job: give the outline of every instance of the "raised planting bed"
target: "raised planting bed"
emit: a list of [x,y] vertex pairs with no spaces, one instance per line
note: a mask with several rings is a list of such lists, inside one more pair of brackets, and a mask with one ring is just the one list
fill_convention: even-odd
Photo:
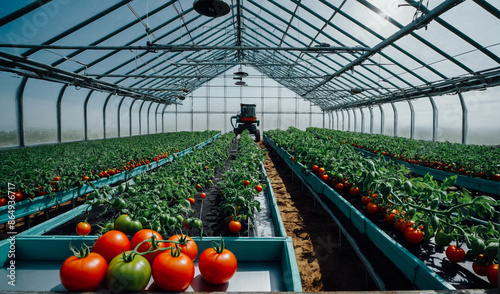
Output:
[[[486,278],[476,275],[472,270],[473,256],[467,256],[464,262],[454,263],[450,262],[445,256],[443,247],[435,246],[433,239],[416,244],[412,244],[406,241],[402,233],[395,231],[393,225],[385,222],[383,216],[368,214],[358,197],[353,197],[345,190],[338,192],[333,189],[309,168],[305,166],[291,153],[279,146],[280,143],[274,141],[265,134],[264,138],[299,177],[310,190],[314,192],[317,199],[340,225],[345,228],[349,237],[355,241],[369,267],[373,267],[376,272],[374,280],[381,279],[378,285],[390,290],[425,289],[456,289],[473,288],[488,289],[493,287]],[[385,265],[380,270],[380,264],[384,264],[380,259],[372,258],[372,255],[380,255],[385,257]],[[393,275],[389,274],[393,266],[398,272]],[[371,248],[377,248],[378,253],[373,253]],[[324,157],[331,158],[325,152]],[[394,278],[402,275],[403,279]],[[395,279],[402,284],[394,283]],[[286,148],[293,148],[288,144]],[[462,245],[466,250],[466,246]]]
[[[302,290],[291,238],[239,238],[225,237],[224,241],[227,249],[233,252],[238,262],[238,269],[229,282],[221,285],[214,285],[205,281],[199,273],[197,259],[195,261],[195,275],[193,281],[187,291],[206,292],[220,291],[241,292],[272,292],[281,291],[298,292]],[[4,243],[0,245],[1,267],[0,274],[10,280],[8,276],[12,270],[15,287],[6,282],[0,284],[0,291],[43,291],[66,292],[59,279],[59,270],[64,260],[72,254],[69,248],[69,242],[78,247],[84,242],[90,247],[97,238],[96,236],[81,237],[61,236],[17,236],[15,240],[15,262],[13,268],[9,270],[10,262],[7,258],[10,244]],[[219,242],[220,238],[210,238],[206,237],[202,239],[194,237],[194,241],[197,243],[199,253],[211,246],[212,240]],[[147,292],[161,292],[152,279],[146,288]],[[97,291],[109,291],[103,284]]]

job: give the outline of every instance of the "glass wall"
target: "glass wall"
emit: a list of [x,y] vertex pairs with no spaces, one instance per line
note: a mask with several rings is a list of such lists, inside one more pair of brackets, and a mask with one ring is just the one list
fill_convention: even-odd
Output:
[[0,72],[0,103],[2,107],[2,112],[0,116],[0,147],[4,147],[15,146],[19,144],[18,139],[18,132],[17,134],[18,126],[16,100],[18,89],[21,83],[22,78],[16,76],[5,72]]
[[61,126],[62,132],[61,136],[63,142],[85,140],[84,117],[84,102],[90,91],[88,89],[84,89],[72,87],[67,87],[61,102]]

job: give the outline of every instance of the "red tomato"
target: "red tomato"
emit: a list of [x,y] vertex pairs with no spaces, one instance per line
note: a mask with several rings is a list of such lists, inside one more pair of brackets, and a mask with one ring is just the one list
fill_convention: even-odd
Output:
[[195,199],[191,197],[189,197],[188,200],[192,206],[195,202]]
[[201,199],[205,199],[206,198],[206,194],[202,192],[203,193],[199,193],[201,194],[199,195]]
[[0,207],[3,206],[4,206],[8,203],[7,202],[6,198],[2,197],[0,197]]
[[247,180],[244,180],[243,183],[246,187],[247,186],[251,183]]
[[85,175],[85,176],[82,177],[82,180],[84,181],[88,181],[91,179],[89,177]]
[[199,259],[198,265],[200,273],[205,280],[213,284],[223,284],[230,280],[236,271],[237,269],[237,262],[236,258],[232,252],[226,249],[225,249],[223,240],[220,246],[218,245],[212,248],[209,248],[202,252]]
[[319,174],[323,174],[325,171],[326,170],[322,167],[319,167],[321,168],[317,168],[319,169],[317,170]]
[[488,267],[487,274],[488,281],[495,287],[498,287],[498,264],[493,264]]
[[92,248],[92,252],[99,253],[105,258],[108,263],[116,256],[122,253],[123,250],[127,251],[131,250],[130,241],[127,236],[123,232],[116,230],[111,230],[103,235],[97,239]]
[[195,269],[193,262],[188,256],[183,253],[172,251],[166,251],[159,254],[153,263],[152,270],[152,274],[155,284],[165,291],[176,292],[181,292],[186,290],[193,280]]
[[394,224],[395,229],[399,231],[401,231],[401,226],[404,222],[404,219],[401,218],[397,220]]
[[395,216],[400,212],[396,209],[392,209],[392,210],[387,211],[384,218],[387,223],[394,223],[394,220]]
[[413,244],[417,244],[421,242],[423,238],[423,232],[419,229],[415,229],[412,227],[410,227],[406,229],[405,234],[405,238],[408,242]]
[[342,183],[337,183],[335,187],[336,189],[336,190],[340,191],[344,189],[344,184]]
[[89,234],[91,230],[91,226],[89,223],[85,222],[79,222],[76,227],[76,231],[79,235],[84,236],[88,235]]
[[361,203],[366,206],[368,203],[372,201],[372,199],[368,196],[362,196],[361,199]]
[[[131,243],[131,249],[135,249],[140,243],[146,240],[151,239],[154,234],[156,240],[163,240],[162,236],[157,232],[151,229],[143,229],[134,234]],[[136,250],[139,252],[145,252],[149,250],[153,245],[151,241],[149,241],[141,244]],[[143,255],[149,262],[152,266],[154,260],[162,251],[158,251]],[[168,247],[168,244],[161,242],[163,243],[158,243],[158,247],[155,246],[153,249],[160,248],[164,248]]]
[[257,184],[254,188],[256,191],[260,193],[263,189],[262,186],[258,185]]
[[327,175],[328,174],[322,173],[320,177],[320,178],[323,182],[327,182],[329,178],[329,176]]
[[61,284],[69,291],[81,292],[94,291],[98,288],[104,279],[108,265],[105,259],[99,254],[91,252],[86,256],[82,258],[79,258],[75,256],[71,256],[66,259],[62,265],[59,273]]
[[190,237],[186,235],[182,235],[178,234],[170,237],[168,240],[175,241],[179,241],[179,247],[181,248],[181,252],[185,254],[189,257],[194,261],[196,258],[198,253],[198,249],[197,245],[194,240]]
[[317,172],[319,168],[317,165],[313,165],[311,169],[313,172]]
[[196,184],[196,189],[199,190],[202,188],[200,184]]
[[370,202],[366,205],[366,209],[369,214],[376,214],[379,210],[379,209],[378,205],[372,202]]
[[239,221],[231,220],[228,225],[229,229],[231,233],[236,233],[240,231],[242,226],[240,222]]
[[457,263],[463,261],[465,257],[465,250],[462,248],[458,248],[454,245],[450,245],[446,250],[446,255],[449,260],[453,263]]
[[10,194],[9,198],[13,199],[11,198],[12,196],[10,195],[14,195],[14,200],[15,202],[19,202],[23,200],[23,198],[24,198],[22,193],[20,192],[14,192]]
[[487,273],[489,266],[490,265],[481,260],[485,257],[484,256],[483,254],[479,254],[478,258],[479,259],[474,261],[472,266],[473,270],[477,275],[482,276],[487,276]]
[[416,223],[413,221],[409,221],[407,220],[403,222],[400,227],[400,231],[403,233],[405,233],[408,228],[413,227],[413,225]]

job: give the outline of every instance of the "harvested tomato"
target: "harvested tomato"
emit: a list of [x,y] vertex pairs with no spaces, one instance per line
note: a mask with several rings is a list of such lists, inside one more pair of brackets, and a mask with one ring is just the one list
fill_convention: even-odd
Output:
[[191,197],[189,197],[188,200],[191,205],[193,205],[195,203],[195,199]]
[[495,287],[498,287],[498,264],[493,264],[488,267],[487,274],[487,278],[490,283]]
[[451,245],[447,247],[446,251],[446,255],[449,260],[453,263],[455,263],[462,262],[464,259],[466,254],[464,249],[462,248],[458,248],[454,245]]
[[[148,251],[152,246],[154,251],[158,248],[164,248],[168,247],[168,244],[162,242],[157,244],[158,246],[153,247],[152,240],[148,241],[145,240],[151,239],[154,234],[156,240],[163,240],[162,236],[157,232],[151,229],[144,229],[137,232],[133,237],[131,243],[131,249],[135,249],[136,251],[141,253]],[[146,258],[152,266],[154,260],[161,252],[160,250],[155,252],[149,253],[141,256]],[[146,241],[137,248],[136,248],[142,241]]]
[[89,223],[85,222],[79,222],[76,227],[76,231],[79,235],[84,236],[88,235],[89,234],[91,230],[91,226]]
[[244,180],[243,183],[246,187],[247,186],[251,183],[247,180]]
[[200,193],[199,197],[202,199],[205,199],[206,197],[206,193],[202,193],[204,192]]
[[421,242],[423,238],[423,232],[419,229],[415,229],[412,227],[410,227],[406,229],[405,234],[405,238],[408,242],[413,244],[417,244]]
[[376,214],[379,210],[379,209],[378,205],[372,202],[370,202],[366,205],[366,209],[369,214]]
[[75,255],[67,258],[63,263],[60,269],[59,276],[62,284],[66,290],[74,292],[94,291],[97,289],[104,279],[108,265],[105,259],[99,254],[91,252],[87,246],[78,252],[75,249],[71,248]]
[[175,241],[179,241],[179,247],[181,248],[181,252],[185,254],[190,257],[193,262],[196,258],[198,253],[198,249],[197,245],[194,240],[190,237],[186,235],[183,235],[177,234],[172,236],[167,240]]
[[124,233],[117,230],[111,230],[103,235],[97,239],[92,248],[92,252],[98,253],[104,257],[108,263],[115,257],[123,252],[131,249],[130,242],[128,238]]
[[187,255],[181,252],[181,250],[172,250],[170,251],[162,252],[155,260],[152,267],[152,273],[155,284],[165,291],[176,292],[181,292],[186,290],[193,280],[195,269],[193,262]]
[[106,273],[106,283],[108,287],[113,293],[122,292],[128,292],[143,291],[149,283],[151,276],[151,267],[147,259],[142,256],[127,251],[120,254],[114,258],[112,260],[109,264]]
[[224,242],[221,238],[221,243],[219,244],[216,243],[213,248],[209,248],[202,252],[199,259],[198,265],[200,273],[205,280],[213,284],[223,284],[230,280],[236,271],[237,269],[237,260],[233,253],[225,248]]
[[256,185],[254,188],[256,191],[260,193],[263,189],[261,185]]
[[239,221],[231,220],[228,225],[229,229],[231,233],[236,233],[240,231],[242,226],[240,222]]

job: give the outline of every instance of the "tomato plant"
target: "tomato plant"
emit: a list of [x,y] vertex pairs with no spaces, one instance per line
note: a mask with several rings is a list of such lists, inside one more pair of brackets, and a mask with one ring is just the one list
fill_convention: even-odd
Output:
[[104,279],[108,265],[105,259],[99,254],[91,252],[88,247],[84,246],[78,251],[70,245],[71,250],[73,251],[74,255],[67,258],[63,263],[60,269],[59,274],[61,282],[65,289],[69,291],[81,292],[94,291],[98,288]]
[[215,243],[212,248],[209,248],[203,251],[199,259],[198,265],[200,273],[205,280],[213,284],[223,284],[230,280],[236,271],[237,269],[237,262],[236,258],[232,252],[226,249],[224,242],[221,237],[221,243],[219,244]]
[[186,290],[192,282],[195,272],[195,268],[192,260],[178,248],[176,250],[172,249],[172,250],[164,252],[158,255],[153,264],[152,269],[152,273],[155,284],[159,286],[163,291],[181,292]]
[[104,257],[108,263],[116,256],[122,253],[124,250],[127,251],[131,249],[130,241],[127,236],[123,233],[117,230],[113,230],[106,233],[97,239],[92,248],[92,252],[98,253]]
[[84,236],[88,235],[89,234],[91,230],[91,226],[89,223],[85,222],[79,222],[76,227],[76,231],[79,235]]
[[112,259],[108,266],[106,273],[106,283],[109,289],[113,292],[122,292],[143,291],[150,281],[151,273],[151,266],[147,259],[142,256],[130,251],[125,251]]

